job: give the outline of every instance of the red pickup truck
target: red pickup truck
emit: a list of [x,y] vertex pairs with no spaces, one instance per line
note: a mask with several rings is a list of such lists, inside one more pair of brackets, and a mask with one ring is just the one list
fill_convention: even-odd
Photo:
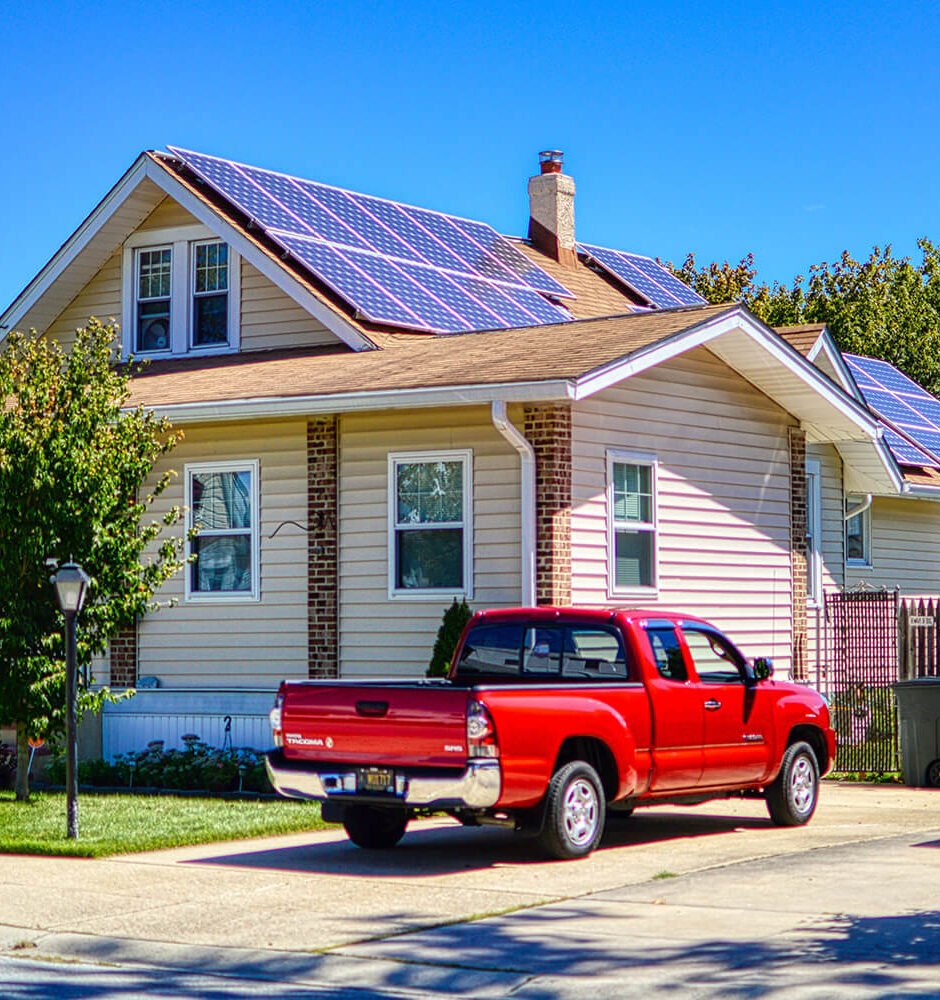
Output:
[[663,611],[538,608],[478,612],[465,627],[447,680],[284,682],[271,713],[275,747],[266,757],[272,785],[284,796],[322,801],[324,819],[342,822],[353,843],[366,848],[392,847],[403,835],[410,817],[434,811],[448,812],[466,825],[497,824],[535,833],[550,856],[569,859],[589,854],[602,838],[607,813],[660,803],[693,803],[731,795],[763,797],[775,824],[804,825],[815,811],[820,777],[831,769],[835,756],[835,737],[824,697],[805,686],[774,680],[769,660],[748,662],[728,638],[704,620]]

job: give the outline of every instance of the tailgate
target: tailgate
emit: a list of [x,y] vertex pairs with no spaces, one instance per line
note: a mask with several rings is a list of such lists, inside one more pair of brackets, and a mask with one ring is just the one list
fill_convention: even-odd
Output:
[[287,684],[282,710],[285,757],[289,759],[364,764],[382,763],[398,766],[464,766],[467,760],[466,723],[467,689],[387,684],[332,684],[328,682]]

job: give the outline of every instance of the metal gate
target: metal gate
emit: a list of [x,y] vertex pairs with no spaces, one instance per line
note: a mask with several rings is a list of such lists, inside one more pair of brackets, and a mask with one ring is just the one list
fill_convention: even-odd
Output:
[[899,596],[896,591],[861,590],[825,594],[825,617],[829,633],[826,687],[838,740],[836,767],[839,771],[881,773],[900,769],[897,713],[893,685],[899,678],[898,620]]

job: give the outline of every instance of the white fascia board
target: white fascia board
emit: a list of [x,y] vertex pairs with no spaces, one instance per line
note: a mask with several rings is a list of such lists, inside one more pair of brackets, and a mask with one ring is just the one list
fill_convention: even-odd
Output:
[[357,351],[374,349],[375,345],[367,336],[350,324],[337,312],[312,293],[286,269],[261,250],[212,208],[186,188],[171,172],[150,157],[146,157],[148,177],[196,218],[232,246],[239,255],[250,263],[346,344]]
[[917,499],[928,501],[940,501],[940,487],[934,487],[923,485],[916,485],[905,482],[902,494],[904,498]]
[[699,346],[703,346],[732,331],[743,331],[758,343],[776,360],[807,384],[859,428],[863,435],[876,441],[879,435],[878,422],[870,412],[838,387],[774,331],[759,321],[741,307],[736,307],[710,320],[680,332],[624,358],[603,366],[577,380],[575,400],[583,399]]
[[16,329],[21,320],[74,260],[86,247],[148,174],[147,165],[151,162],[145,153],[141,155],[89,215],[0,317],[0,342],[10,330]]
[[215,422],[367,411],[482,404],[489,404],[496,399],[511,403],[570,401],[573,397],[573,385],[565,379],[551,382],[474,385],[406,390],[387,390],[314,396],[280,397],[203,402],[143,407],[175,423]]
[[828,331],[828,327],[824,327],[816,342],[806,356],[810,362],[814,362],[821,352],[830,363],[843,389],[855,399],[864,404],[864,400],[834,339]]

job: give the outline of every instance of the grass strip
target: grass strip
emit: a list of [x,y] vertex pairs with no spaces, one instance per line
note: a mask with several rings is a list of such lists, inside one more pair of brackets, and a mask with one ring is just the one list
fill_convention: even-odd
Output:
[[325,829],[318,804],[286,800],[242,800],[182,797],[170,795],[149,796],[82,793],[79,797],[79,839],[75,841],[66,838],[66,796],[61,793],[34,793],[26,804],[16,802],[12,792],[0,792],[0,853],[96,857],[240,839]]

